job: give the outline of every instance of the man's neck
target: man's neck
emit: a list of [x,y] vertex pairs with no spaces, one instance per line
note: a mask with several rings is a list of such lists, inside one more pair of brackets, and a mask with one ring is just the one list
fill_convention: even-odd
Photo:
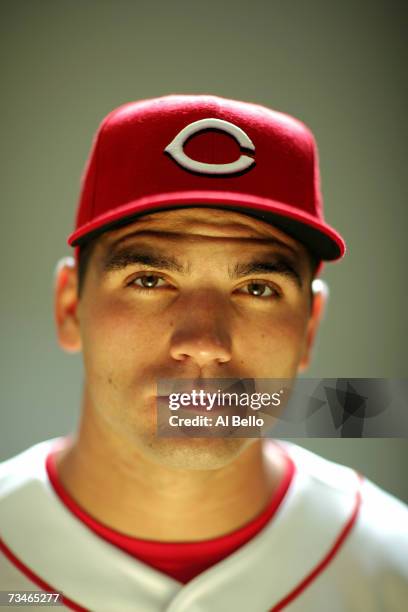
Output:
[[124,444],[89,422],[85,415],[78,437],[71,445],[60,453],[57,459],[57,469],[61,483],[78,505],[96,520],[113,529],[129,536],[156,541],[197,541],[215,538],[231,532],[248,523],[265,509],[282,479],[286,461],[279,449],[265,456],[261,440],[255,440],[241,452],[237,458],[220,469],[204,470],[190,470],[172,469],[150,460],[130,446]]

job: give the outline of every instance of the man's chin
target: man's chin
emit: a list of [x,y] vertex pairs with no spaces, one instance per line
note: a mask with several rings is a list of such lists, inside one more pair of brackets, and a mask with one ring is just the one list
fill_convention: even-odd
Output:
[[139,440],[139,450],[148,459],[167,468],[193,470],[213,470],[222,468],[238,457],[241,452],[251,443],[251,439],[235,438],[201,438],[197,437],[191,438],[184,437],[170,438],[153,437],[147,440]]

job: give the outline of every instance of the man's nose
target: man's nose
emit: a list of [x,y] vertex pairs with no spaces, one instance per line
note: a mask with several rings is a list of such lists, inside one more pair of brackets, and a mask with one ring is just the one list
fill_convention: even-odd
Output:
[[186,300],[182,306],[182,314],[180,311],[171,340],[170,354],[172,358],[178,361],[189,362],[196,364],[201,368],[211,365],[226,363],[231,360],[231,339],[228,329],[228,318],[225,305],[209,292],[202,291],[192,299]]

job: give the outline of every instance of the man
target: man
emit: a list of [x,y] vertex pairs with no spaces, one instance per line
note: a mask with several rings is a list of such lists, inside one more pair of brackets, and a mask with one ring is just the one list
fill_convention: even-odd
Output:
[[308,366],[313,342],[324,305],[324,290],[315,280],[322,261],[339,259],[344,253],[344,241],[322,218],[316,145],[310,131],[298,120],[256,105],[209,96],[170,96],[126,105],[110,113],[98,131],[84,179],[75,230],[68,242],[76,248],[76,260],[64,260],[57,270],[55,315],[59,342],[64,350],[83,353],[85,372],[82,419],[77,436],[44,442],[2,465],[0,515],[3,555],[0,561],[0,587],[5,590],[61,593],[67,609],[99,611],[287,611],[402,611],[407,595],[407,511],[404,505],[350,469],[331,463],[290,443],[239,436],[159,436],[157,429],[159,380],[293,379]]

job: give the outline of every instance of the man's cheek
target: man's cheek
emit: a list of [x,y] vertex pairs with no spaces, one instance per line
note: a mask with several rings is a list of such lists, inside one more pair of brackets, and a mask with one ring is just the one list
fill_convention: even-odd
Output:
[[137,324],[134,320],[119,309],[109,308],[104,302],[98,307],[96,301],[92,308],[85,312],[81,322],[81,335],[84,343],[98,351],[109,352],[117,352],[119,347],[125,347],[133,337]]
[[277,323],[268,327],[264,328],[258,336],[258,341],[252,344],[252,350],[248,352],[253,355],[255,359],[255,364],[258,373],[258,377],[264,376],[268,377],[279,376],[291,376],[292,372],[296,365],[304,343],[304,332],[302,322],[296,319],[291,320],[279,325]]
[[[107,317],[99,316],[93,320],[91,325],[85,325],[82,330],[83,352],[84,365],[87,377],[90,383],[102,386],[109,384],[109,392],[115,389],[125,389],[142,383],[152,365],[156,360],[157,347],[155,343],[155,337],[162,346],[163,341],[163,333],[153,333],[148,326],[131,322],[127,318],[115,315],[115,317]],[[111,379],[113,384],[108,383]]]

